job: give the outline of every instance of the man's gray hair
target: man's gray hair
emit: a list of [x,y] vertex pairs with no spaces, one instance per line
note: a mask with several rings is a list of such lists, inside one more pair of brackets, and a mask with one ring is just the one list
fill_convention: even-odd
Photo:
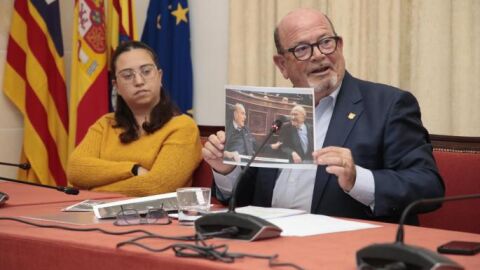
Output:
[[299,105],[294,106],[291,110],[291,112],[296,111],[302,113],[305,117],[306,115],[306,111],[303,106]]

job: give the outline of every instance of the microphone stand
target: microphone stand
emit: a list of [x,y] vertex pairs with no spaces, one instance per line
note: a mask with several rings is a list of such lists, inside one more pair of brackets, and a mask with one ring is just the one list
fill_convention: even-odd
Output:
[[409,204],[402,213],[399,223],[395,243],[373,244],[359,250],[356,255],[358,268],[363,270],[362,266],[371,267],[366,269],[376,269],[373,267],[383,267],[380,269],[442,269],[459,270],[464,268],[455,262],[446,257],[432,251],[419,247],[404,244],[404,223],[407,217],[414,208],[421,205],[429,205],[452,201],[470,199],[480,198],[480,194],[465,195],[417,200]]
[[278,237],[282,231],[279,227],[265,220],[255,216],[235,212],[237,191],[237,188],[245,173],[249,169],[251,164],[264,147],[273,134],[277,132],[282,126],[283,122],[279,120],[275,120],[269,133],[253,156],[242,170],[235,182],[232,191],[232,196],[230,199],[228,212],[224,213],[220,213],[208,214],[196,220],[195,225],[196,231],[201,234],[205,234],[217,232],[227,228],[234,227],[238,229],[234,234],[226,234],[218,237],[240,239],[252,241],[260,239]]
[[32,166],[28,163],[23,163],[17,164],[4,162],[0,162],[0,165],[10,166],[19,167],[21,169],[25,170],[29,170],[31,167]]
[[4,180],[6,181],[13,182],[30,185],[36,186],[53,189],[63,192],[70,195],[75,195],[79,194],[79,190],[75,188],[71,187],[56,186],[52,186],[35,183],[27,182],[9,178],[3,177],[0,176],[0,180]]
[[[3,177],[0,176],[0,180],[3,180],[13,182],[30,185],[42,187],[47,188],[55,189],[70,195],[75,195],[79,194],[79,190],[75,188],[71,187],[56,186],[52,186],[35,183],[28,182],[24,181],[20,181],[20,180]],[[18,167],[23,170],[29,170],[32,166],[28,163],[21,163],[17,164],[4,162],[0,162],[0,165],[11,166]]]
[[399,222],[399,226],[397,231],[396,242],[401,243],[405,242],[404,241],[404,222],[411,210],[421,205],[428,205],[446,202],[453,201],[461,200],[470,199],[480,198],[480,194],[471,194],[467,195],[463,195],[446,197],[442,198],[422,199],[415,201],[408,205],[402,213],[402,215]]
[[[264,140],[258,149],[251,158],[246,165],[241,171],[232,189],[232,194],[236,194],[237,194],[236,189],[237,191],[238,184],[243,177],[246,171],[250,168],[251,164],[261,151],[272,136],[275,133],[279,130],[283,123],[278,120],[276,120],[272,126],[272,127],[268,135]],[[232,196],[229,202],[229,212],[235,212],[236,202],[236,197],[237,196],[233,195]]]

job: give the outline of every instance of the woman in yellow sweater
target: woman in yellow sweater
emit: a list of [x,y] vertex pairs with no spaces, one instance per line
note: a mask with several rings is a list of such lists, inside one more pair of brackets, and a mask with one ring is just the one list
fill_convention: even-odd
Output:
[[111,70],[114,75],[112,82],[118,93],[115,113],[106,114],[91,126],[85,137],[71,155],[68,162],[67,175],[69,182],[75,186],[84,189],[122,193],[129,196],[144,196],[175,191],[179,187],[191,185],[192,175],[201,160],[201,146],[198,129],[194,121],[188,116],[180,114],[173,103],[169,99],[162,86],[162,71],[158,66],[157,58],[153,50],[145,44],[137,41],[129,41],[120,45],[112,55]]

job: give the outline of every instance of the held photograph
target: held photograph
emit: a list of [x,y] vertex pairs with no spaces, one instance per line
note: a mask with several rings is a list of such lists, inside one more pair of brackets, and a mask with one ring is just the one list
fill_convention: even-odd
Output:
[[[223,162],[227,164],[246,165],[257,151],[260,151],[250,166],[259,167],[284,168],[315,168],[312,158],[312,153],[315,148],[314,107],[314,93],[312,88],[264,87],[228,85],[225,87],[226,95],[225,131],[226,137]],[[267,138],[275,121],[282,125],[267,141],[263,149],[259,149],[261,145]]]

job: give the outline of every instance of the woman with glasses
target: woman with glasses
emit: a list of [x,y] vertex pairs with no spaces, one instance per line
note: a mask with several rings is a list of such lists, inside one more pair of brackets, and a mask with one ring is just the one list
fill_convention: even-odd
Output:
[[110,65],[112,77],[112,84],[118,92],[115,112],[106,114],[91,126],[86,136],[70,156],[67,171],[67,176],[70,183],[77,187],[90,190],[122,193],[129,196],[143,196],[175,191],[179,187],[191,185],[192,175],[201,160],[201,146],[198,129],[192,118],[181,114],[169,98],[162,85],[162,71],[158,66],[157,57],[152,49],[142,42],[129,41],[121,44],[113,53]]

